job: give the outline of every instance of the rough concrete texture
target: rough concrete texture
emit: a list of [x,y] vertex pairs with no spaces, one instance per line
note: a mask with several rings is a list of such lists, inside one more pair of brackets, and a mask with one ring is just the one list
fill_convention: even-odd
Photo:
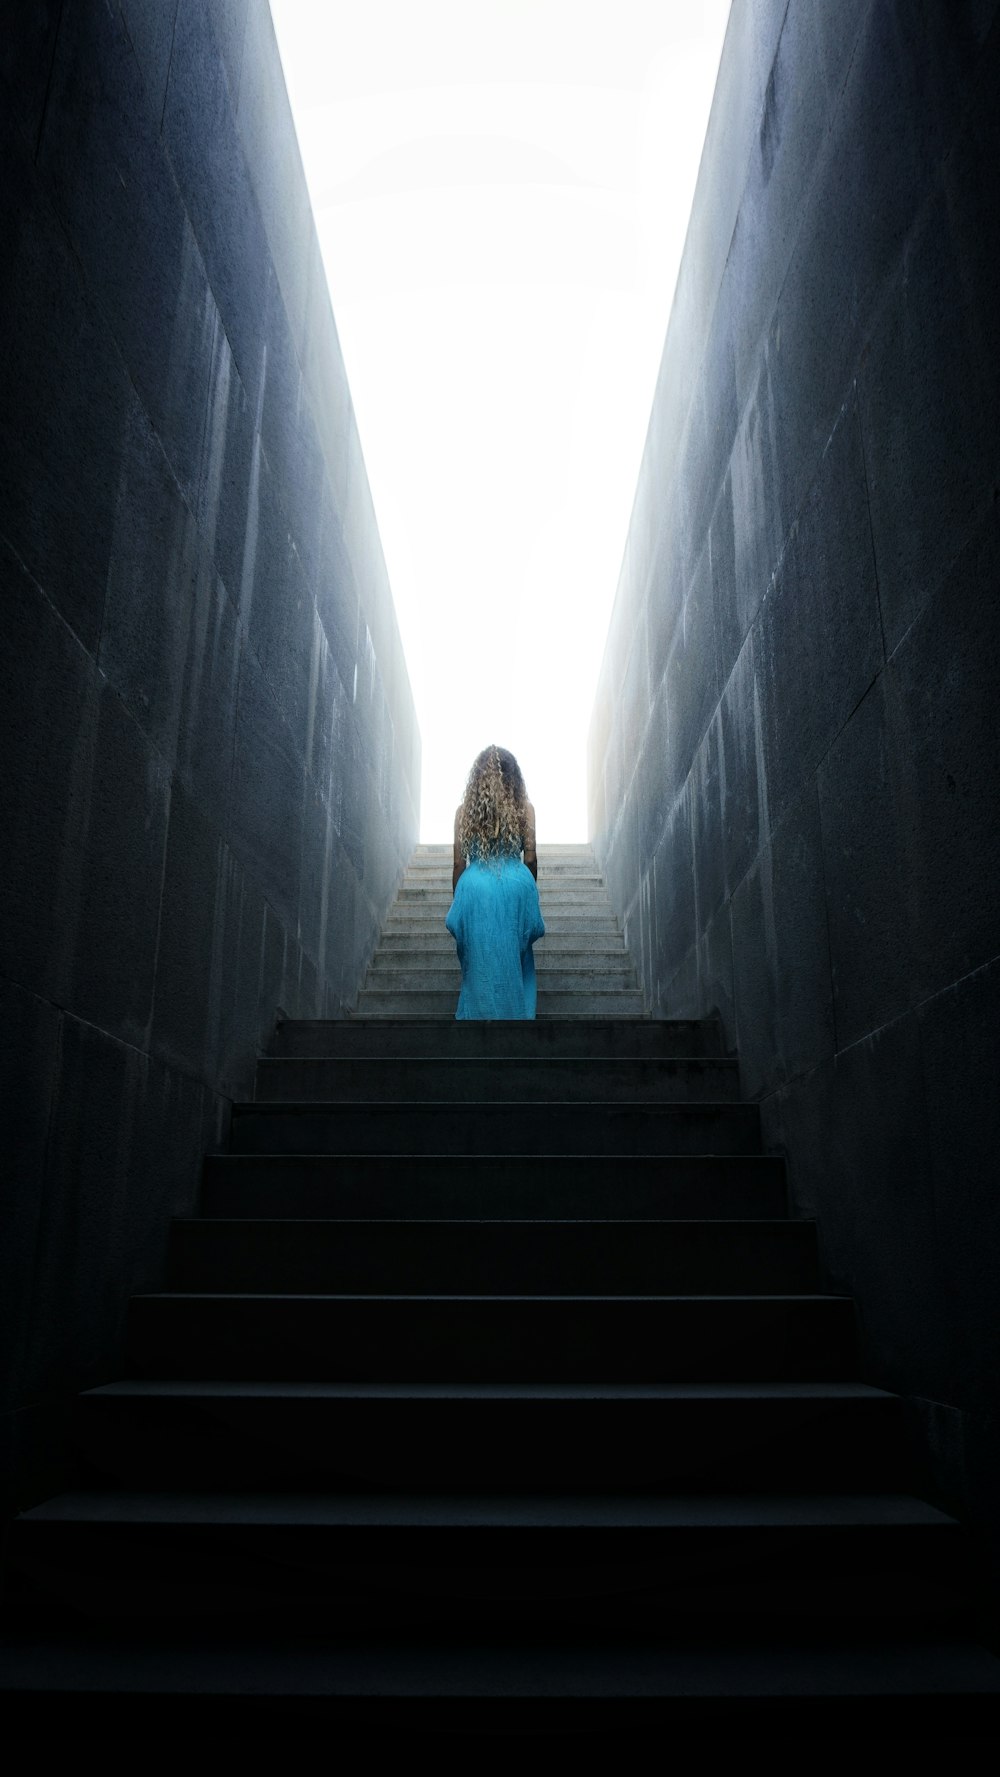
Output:
[[268,8],[261,0],[69,0],[12,8],[0,48],[0,575],[3,596],[0,959],[5,1164],[0,1292],[5,1333],[4,1460],[22,1498],[44,1489],[66,1394],[117,1369],[126,1298],[159,1278],[170,1215],[193,1205],[201,1153],[217,1144],[229,1100],[251,1092],[255,1057],[276,1015],[331,1017],[353,1001],[417,832],[419,737],[377,529]]
[[742,0],[732,13],[652,414],[589,739],[591,835],[653,1012],[673,1018],[720,1014],[773,1151],[786,1151],[799,1212],[818,1212],[826,1275],[860,1303],[867,1377],[909,1394],[932,1485],[998,1528],[996,1101],[1000,852],[995,700],[1000,674],[1000,258],[1000,22],[995,1]]

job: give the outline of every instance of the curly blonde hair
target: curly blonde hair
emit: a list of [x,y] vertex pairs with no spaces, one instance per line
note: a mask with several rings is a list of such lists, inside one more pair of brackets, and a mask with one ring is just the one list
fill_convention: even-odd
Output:
[[523,777],[516,758],[509,751],[494,744],[486,748],[476,757],[469,774],[458,818],[458,845],[466,859],[493,859],[522,854],[527,826],[527,794]]

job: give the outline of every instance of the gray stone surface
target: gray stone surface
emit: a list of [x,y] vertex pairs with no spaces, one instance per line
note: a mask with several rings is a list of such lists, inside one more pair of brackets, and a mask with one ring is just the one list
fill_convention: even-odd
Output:
[[50,1113],[58,1056],[59,1013],[53,1006],[9,982],[0,983],[0,1044],[6,1100],[5,1131],[6,1150],[1,1190],[4,1238],[0,1248],[0,1327],[8,1360],[3,1369],[3,1410],[18,1398],[17,1379],[27,1335]]
[[157,120],[161,117],[173,37],[177,0],[120,0],[127,34],[142,74],[151,116]]
[[149,739],[169,764],[178,767],[223,824],[230,794],[239,645],[236,615],[147,417],[136,402],[131,414],[109,565],[104,622],[97,662]]
[[751,632],[739,654],[720,700],[719,717],[721,723],[722,763],[721,793],[725,868],[728,893],[733,894],[758,850],[761,827],[761,779],[758,774],[757,745],[758,701],[755,694],[754,665],[754,640]]
[[913,1396],[913,1431],[943,1492],[1000,1538],[995,1420],[996,1276],[995,964],[1000,945],[1000,838],[995,691],[1000,678],[1000,425],[1000,263],[996,250],[1000,174],[1000,25],[996,0],[942,6],[917,0],[792,0],[733,8],[664,350],[589,736],[590,834],[651,1008],[668,1017],[720,1013],[772,1151],[785,1153],[797,1209],[818,1215],[829,1279],[859,1300],[865,1372]]
[[5,175],[0,202],[0,225],[6,249],[0,285],[0,525],[4,536],[87,647],[92,651],[100,632],[117,488],[117,466],[123,447],[131,391],[123,365],[84,284],[60,223],[48,207],[17,132],[8,124],[2,129]]
[[220,1092],[233,1099],[245,1089],[261,1039],[260,1032],[270,1032],[280,995],[277,984],[273,989],[264,967],[267,908],[262,891],[226,847],[221,850],[214,911],[212,975],[217,984],[209,1030],[209,1064],[214,1070]]
[[920,1041],[916,1020],[908,1015],[836,1055],[828,1179],[820,1210],[821,1244],[829,1271],[856,1286],[863,1342],[871,1378],[907,1393],[919,1376],[921,1391],[936,1399],[947,1399],[953,1377],[949,1324],[951,1307],[940,1270],[932,1185],[928,1160],[928,1124],[923,1092]]
[[274,274],[272,258],[237,124],[229,73],[219,52],[211,9],[200,0],[179,0],[164,108],[162,131],[163,142],[197,241],[240,377],[254,403],[260,399],[265,373],[265,329],[269,287]]
[[724,899],[726,890],[725,853],[722,828],[721,780],[723,769],[721,754],[721,724],[717,713],[706,732],[690,774],[697,915],[698,928],[705,928]]
[[301,350],[306,311],[313,233],[312,214],[269,7],[255,4],[248,7],[239,78],[237,120],[262,218],[274,254],[278,286],[281,290],[296,347]]
[[0,76],[9,108],[23,134],[25,144],[33,157],[37,145],[62,8],[60,0],[36,0],[33,5],[7,8],[0,45]]
[[[869,492],[887,644],[890,651],[899,643],[930,590],[965,544],[970,516],[982,502],[1000,469],[1000,442],[995,421],[1000,392],[996,363],[977,337],[977,309],[966,293],[961,251],[953,237],[945,194],[939,187],[905,251],[859,381],[863,404]],[[991,228],[985,215],[979,226]]]
[[170,796],[170,775],[163,758],[150,748],[108,683],[101,686],[92,775],[89,783],[71,1005],[83,1018],[142,1049],[148,1040],[157,957],[157,943]]
[[996,1062],[1000,1047],[1000,965],[993,961],[924,1004],[918,1014],[927,1116],[928,1162],[933,1202],[933,1239],[950,1328],[949,1351],[952,1368],[943,1397],[996,1422],[999,1392],[996,1365],[984,1360],[984,1355],[997,1350],[1000,1339],[1000,1294],[996,1286],[996,1253],[1000,1230],[1000,1203],[996,1188],[996,1162],[1000,1147],[1000,1100],[996,1088]]
[[144,1054],[67,1015],[61,1020],[59,1060],[48,1139],[28,1333],[19,1384],[23,1396],[50,1394],[100,1375],[120,1350],[128,1295],[161,1273],[170,1214],[194,1205],[198,1157],[213,1144],[214,1105],[205,1085],[161,1067]]
[[[737,1040],[745,1089],[756,1098],[783,1080],[802,1074],[834,1049],[834,1017],[819,810],[815,787],[810,785],[776,828],[731,899],[736,980]],[[794,967],[789,967],[786,958],[795,957]]]
[[763,666],[758,679],[763,733],[763,760],[770,818],[776,821],[804,782],[808,782],[884,663],[860,439],[853,405],[843,411],[823,455],[818,474],[786,539],[782,557],[755,624],[755,657]]
[[268,9],[262,0],[43,0],[13,11],[0,40],[0,564],[5,630],[0,665],[0,814],[5,860],[0,877],[0,1082],[6,1143],[4,1279],[5,1459],[20,1465],[13,1496],[57,1484],[63,1400],[81,1381],[115,1373],[128,1294],[159,1283],[169,1216],[193,1205],[201,1155],[218,1142],[231,1100],[251,1092],[255,1059],[277,1016],[340,1016],[352,1005],[417,831],[420,745],[392,601]]
[[905,899],[905,810],[900,803],[889,753],[884,678],[878,680],[834,745],[818,773],[832,975],[838,1046],[845,1046],[900,1015],[915,999],[915,961]]
[[653,859],[653,871],[658,914],[657,924],[658,948],[656,975],[664,983],[672,978],[694,939],[696,933],[694,868],[691,799],[690,791],[684,790],[672,809]]
[[0,739],[4,768],[0,775],[0,816],[4,837],[4,863],[0,878],[0,963],[3,975],[56,1004],[65,1005],[70,995],[98,715],[98,676],[92,660],[4,541],[0,548],[0,569],[5,625],[5,646],[0,652]]
[[212,982],[217,899],[223,847],[219,832],[180,783],[173,783],[160,911],[152,1049],[169,1065],[201,1077],[210,1071],[213,1058],[209,1050],[214,995],[205,994],[205,982]]
[[914,987],[922,999],[996,957],[1000,927],[1000,752],[997,745],[997,688],[1000,683],[1000,626],[997,597],[1000,580],[1000,511],[992,503],[980,528],[973,534],[946,580],[918,618],[888,665],[886,696],[892,760],[905,853],[905,897],[913,939]]
[[181,487],[190,494],[197,487],[216,332],[221,328],[218,304],[206,279],[202,255],[154,118],[147,109],[141,75],[119,15],[110,8],[75,2],[64,8],[38,161],[97,303],[160,437]]

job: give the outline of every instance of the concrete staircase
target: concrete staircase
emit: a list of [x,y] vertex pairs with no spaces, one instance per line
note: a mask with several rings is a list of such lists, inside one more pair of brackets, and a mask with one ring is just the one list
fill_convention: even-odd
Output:
[[[633,1018],[645,1015],[635,973],[591,848],[585,844],[539,847],[537,880],[546,934],[535,946],[539,1018]],[[452,898],[452,847],[425,845],[416,848],[371,964],[354,1015],[361,1018],[453,1018],[460,988],[460,972],[454,942],[444,924]]]
[[[381,987],[405,1015],[282,1025],[258,1070],[255,1100],[234,1106],[229,1151],[205,1158],[201,1215],[173,1224],[164,1289],[131,1302],[126,1376],[79,1399],[80,1486],[19,1517],[9,1537],[2,1689],[8,1733],[178,1737],[207,1733],[266,1737],[647,1733],[696,1738],[976,1734],[996,1727],[1000,1665],[975,1642],[975,1559],[964,1528],[914,1492],[900,1401],[859,1379],[853,1302],[823,1288],[814,1224],[789,1218],[782,1160],[761,1153],[758,1107],[740,1101],[738,1070],[714,1024],[580,1016],[582,1001],[629,989],[557,985],[575,1013],[519,1024],[456,1023],[453,986]],[[448,999],[447,1014],[421,1017],[429,993]]]

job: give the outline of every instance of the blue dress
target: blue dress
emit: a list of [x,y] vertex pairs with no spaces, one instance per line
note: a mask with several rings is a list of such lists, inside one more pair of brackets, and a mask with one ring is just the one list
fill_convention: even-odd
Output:
[[534,1019],[536,1011],[536,982],[532,945],[544,932],[535,880],[521,859],[513,856],[489,861],[470,860],[458,881],[445,926],[456,940],[463,981],[455,1018],[481,1020]]

